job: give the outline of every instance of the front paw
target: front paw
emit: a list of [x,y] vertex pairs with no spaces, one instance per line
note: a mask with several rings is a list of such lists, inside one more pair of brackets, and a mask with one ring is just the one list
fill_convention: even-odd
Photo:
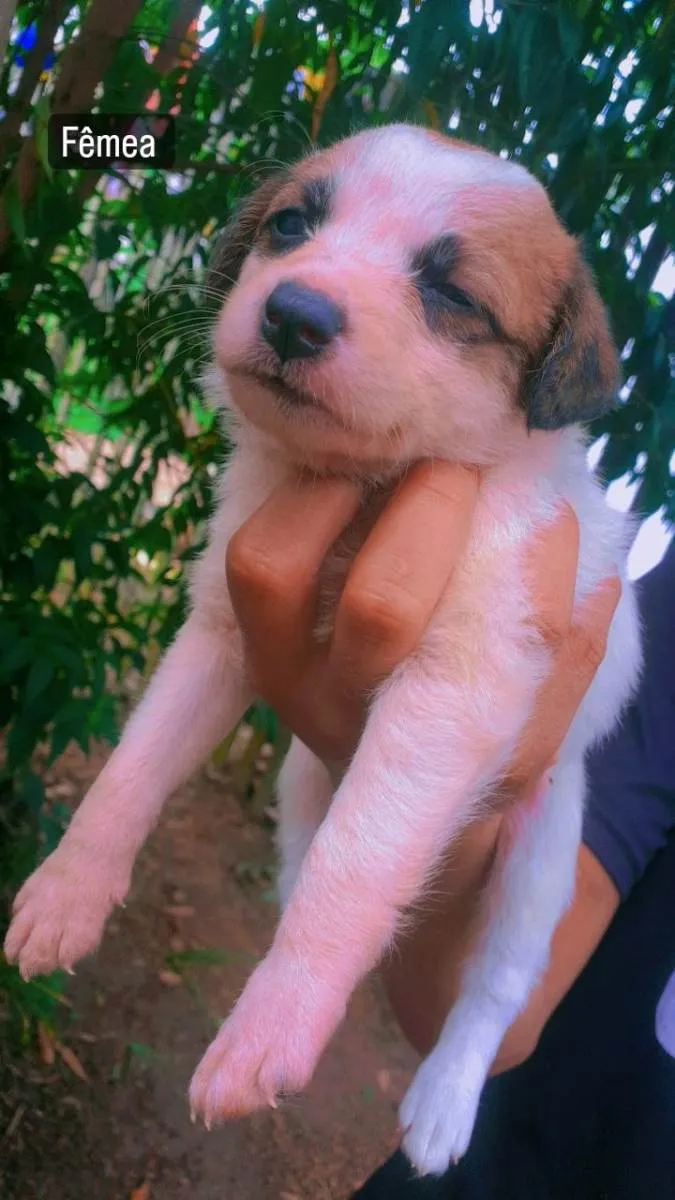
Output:
[[209,1129],[216,1121],[242,1117],[264,1107],[276,1107],[278,1099],[302,1090],[310,1080],[323,1049],[344,1016],[344,1005],[294,963],[272,965],[266,959],[254,972],[233,1011],[202,1058],[190,1084],[190,1104],[193,1117],[201,1116]]
[[83,847],[70,845],[67,834],[61,845],[27,880],[14,901],[13,918],[6,936],[4,950],[7,960],[18,965],[24,979],[60,968],[70,972],[77,961],[97,949],[107,919],[114,906],[124,900],[130,885],[130,867],[125,863],[118,862]]
[[402,1148],[419,1175],[442,1175],[463,1156],[468,1147],[474,1127],[479,1100],[487,1072],[478,1058],[470,1061],[468,1056],[447,1056],[436,1049],[420,1066],[400,1107],[399,1118],[403,1133]]

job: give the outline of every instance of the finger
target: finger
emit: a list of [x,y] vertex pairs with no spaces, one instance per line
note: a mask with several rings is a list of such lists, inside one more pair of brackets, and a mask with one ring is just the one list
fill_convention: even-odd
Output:
[[566,638],[556,655],[553,670],[540,689],[533,713],[525,728],[508,773],[509,790],[517,790],[542,774],[555,760],[582,701],[605,655],[608,633],[621,593],[619,578],[613,577],[606,580],[584,600]]
[[361,498],[360,487],[351,481],[302,477],[281,485],[231,538],[226,557],[227,578],[235,613],[244,634],[250,660],[262,664],[274,656],[279,672],[283,663],[301,662],[311,650],[313,620],[320,567],[330,547],[357,512]]
[[416,647],[468,541],[479,485],[478,471],[462,465],[433,462],[419,464],[401,485],[385,509],[353,563],[338,607],[329,659],[329,669],[336,686],[357,694],[371,689]]
[[569,632],[572,620],[578,563],[579,543],[579,527],[577,517],[570,505],[565,503],[555,521],[538,530],[529,542],[525,558],[525,570],[531,591],[533,606],[532,624],[540,638],[554,651],[560,647]]

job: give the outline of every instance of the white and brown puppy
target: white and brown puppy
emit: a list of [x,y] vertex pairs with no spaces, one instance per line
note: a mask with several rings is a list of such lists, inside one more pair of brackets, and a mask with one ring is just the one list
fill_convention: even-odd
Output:
[[584,802],[584,751],[612,728],[637,679],[640,657],[637,609],[623,570],[629,532],[623,517],[609,510],[586,465],[586,446],[578,424],[605,411],[615,399],[619,369],[603,310],[575,243],[556,219],[544,190],[520,165],[417,128],[401,125],[360,133],[268,180],[244,205],[219,245],[212,278],[223,286],[224,304],[213,334],[212,399],[234,413],[236,450],[224,475],[208,547],[193,576],[191,612],[103,772],[86,797],[61,844],[21,890],[5,950],[27,975],[72,963],[96,947],[111,907],[125,898],[136,853],[169,795],[239,719],[252,697],[244,675],[241,637],[227,599],[225,553],[229,538],[296,466],[363,478],[371,507],[336,548],[325,585],[335,592],[381,498],[415,459],[457,460],[483,468],[471,541],[418,649],[375,694],[359,749],[334,789],[327,769],[296,741],[284,766],[281,787],[282,915],[275,941],[193,1076],[190,1103],[209,1122],[250,1112],[304,1086],[343,1015],[352,990],[392,943],[401,913],[417,899],[452,837],[475,816],[508,762],[551,658],[532,632],[522,549],[535,528],[551,521],[563,500],[574,508],[581,528],[577,602],[610,573],[625,580],[605,657],[536,806],[507,820],[484,935],[465,971],[459,999],[401,1106],[405,1151],[421,1173],[441,1172],[468,1147],[481,1090],[498,1046],[546,963],[551,934],[571,896]]

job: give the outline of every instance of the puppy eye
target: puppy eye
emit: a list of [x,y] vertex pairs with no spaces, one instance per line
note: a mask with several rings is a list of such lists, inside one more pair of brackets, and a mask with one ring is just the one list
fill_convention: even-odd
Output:
[[467,314],[480,314],[480,306],[467,292],[448,280],[446,267],[432,262],[423,265],[417,276],[417,285],[425,303],[448,311]]
[[436,282],[434,289],[447,301],[454,307],[462,309],[466,311],[476,311],[476,305],[469,295],[461,289],[452,284],[444,282]]
[[274,241],[281,247],[285,247],[291,244],[296,244],[306,239],[309,232],[305,215],[301,210],[289,208],[280,211],[272,216],[269,221],[269,228]]

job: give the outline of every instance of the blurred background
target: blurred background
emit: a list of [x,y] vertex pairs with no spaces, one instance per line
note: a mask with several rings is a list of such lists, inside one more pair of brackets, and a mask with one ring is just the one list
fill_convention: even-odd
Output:
[[[0,5],[0,867],[0,937],[5,930],[9,897],[40,856],[51,849],[119,731],[121,720],[182,618],[184,563],[199,548],[224,441],[199,392],[215,307],[200,289],[214,234],[267,169],[367,124],[410,119],[519,159],[543,181],[568,228],[582,237],[621,348],[625,380],[618,409],[594,428],[591,457],[609,483],[608,503],[636,510],[643,522],[631,555],[631,573],[638,576],[661,558],[675,517],[674,285],[675,5],[661,0],[322,0],[306,7],[280,0],[203,5],[197,0],[38,0],[15,3]],[[187,1128],[183,1086],[199,1051],[265,945],[273,926],[273,783],[288,736],[259,704],[198,779],[179,795],[141,862],[132,911],[70,988],[59,975],[24,985],[0,954],[0,1179],[6,1196],[78,1197],[317,1197],[346,1195],[392,1143],[396,1097],[410,1065],[373,984],[313,1089],[314,1103],[206,1139]],[[178,153],[174,171],[52,171],[46,156],[50,113],[140,112],[147,109],[176,115]]]

